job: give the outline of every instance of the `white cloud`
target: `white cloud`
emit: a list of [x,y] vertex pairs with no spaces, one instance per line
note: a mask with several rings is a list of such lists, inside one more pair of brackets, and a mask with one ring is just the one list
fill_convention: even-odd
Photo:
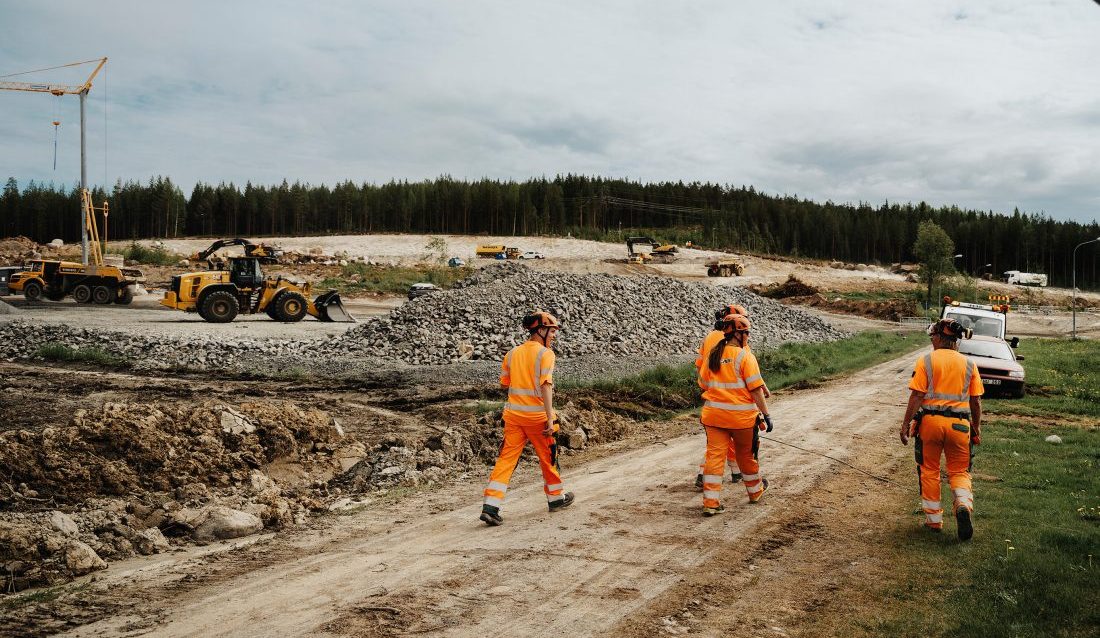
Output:
[[[430,178],[445,173],[460,178],[523,178],[572,172],[661,180],[708,180],[832,201],[920,201],[1010,212],[1013,207],[1086,221],[1100,214],[1100,76],[1093,67],[1100,54],[1100,7],[1082,0],[975,2],[690,2],[479,2],[235,3],[61,2],[5,8],[0,28],[0,74],[106,53],[112,60],[90,97],[89,178],[97,182],[168,175],[187,188],[197,180],[273,183],[286,179],[320,182]],[[79,178],[76,98],[63,99],[63,147],[56,174],[50,170],[54,97],[0,91],[0,175],[73,182]]]

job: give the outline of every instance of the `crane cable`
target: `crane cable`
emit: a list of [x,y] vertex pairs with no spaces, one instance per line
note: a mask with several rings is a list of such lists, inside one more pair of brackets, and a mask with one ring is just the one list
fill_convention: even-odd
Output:
[[100,59],[91,60],[71,63],[57,66],[21,72],[4,75],[0,75],[0,79],[40,72],[82,65],[100,61]]

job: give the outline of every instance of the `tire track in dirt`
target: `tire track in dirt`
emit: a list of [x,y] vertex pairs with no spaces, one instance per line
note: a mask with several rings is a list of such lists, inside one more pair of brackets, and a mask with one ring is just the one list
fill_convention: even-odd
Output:
[[[722,495],[728,513],[708,520],[700,516],[701,496],[690,487],[704,446],[701,433],[596,460],[565,472],[567,487],[579,495],[575,506],[561,513],[547,514],[540,485],[529,463],[520,469],[504,510],[505,526],[485,529],[476,519],[483,476],[473,476],[466,485],[412,498],[414,502],[356,514],[328,533],[314,533],[288,541],[300,550],[271,562],[168,597],[153,596],[159,607],[77,628],[69,635],[84,636],[155,632],[157,636],[380,635],[427,633],[450,636],[513,635],[588,635],[604,631],[659,599],[693,570],[714,557],[712,538],[747,539],[793,504],[804,502],[819,479],[831,471],[851,472],[829,460],[764,440],[761,467],[773,486],[761,505],[748,505],[742,487],[726,485]],[[907,355],[812,390],[776,397],[772,409],[778,427],[773,437],[851,461],[860,448],[886,440],[899,416],[914,355]],[[155,577],[131,587],[157,587]],[[157,623],[135,623],[135,615]]]

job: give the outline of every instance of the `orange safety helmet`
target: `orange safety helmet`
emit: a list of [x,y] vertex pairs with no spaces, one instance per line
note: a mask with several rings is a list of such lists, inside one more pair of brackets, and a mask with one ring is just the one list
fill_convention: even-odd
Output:
[[719,329],[727,334],[731,333],[748,333],[751,328],[751,324],[747,316],[731,313],[724,317],[720,323],[721,327]]
[[972,337],[972,330],[963,326],[959,321],[952,319],[942,319],[930,325],[926,331],[929,336],[939,335],[950,340],[956,340],[960,338],[968,339]]
[[535,311],[523,317],[522,322],[523,327],[527,330],[533,332],[542,328],[552,328],[561,329],[561,324],[554,316],[547,312],[543,311]]
[[723,330],[722,325],[727,316],[732,315],[748,316],[747,310],[742,306],[735,304],[730,304],[715,311],[715,320],[714,329],[719,331]]

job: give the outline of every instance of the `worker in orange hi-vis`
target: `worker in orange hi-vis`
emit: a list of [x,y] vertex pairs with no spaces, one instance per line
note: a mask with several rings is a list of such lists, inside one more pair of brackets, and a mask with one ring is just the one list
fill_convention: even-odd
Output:
[[528,340],[510,350],[503,360],[500,382],[509,392],[503,415],[504,425],[504,438],[498,458],[484,492],[484,501],[480,520],[491,526],[500,525],[503,521],[500,511],[512,475],[527,442],[531,442],[538,457],[544,480],[544,491],[547,497],[549,510],[553,512],[569,506],[575,500],[572,492],[564,492],[557,456],[556,434],[559,426],[553,411],[553,374],[555,355],[551,348],[561,327],[559,321],[548,312],[536,311],[523,318],[522,325],[529,333]]
[[704,405],[701,414],[701,421],[707,432],[707,447],[703,483],[703,514],[711,517],[724,509],[719,500],[723,477],[722,472],[728,449],[733,445],[750,503],[758,502],[768,487],[768,481],[761,477],[758,460],[759,441],[758,428],[771,432],[773,427],[764,395],[764,384],[756,357],[747,348],[751,324],[747,317],[730,314],[721,321],[723,337],[709,352],[705,364],[700,368],[698,384],[703,388]]
[[[724,333],[721,329],[721,324],[725,317],[732,314],[748,317],[748,312],[744,307],[736,304],[731,304],[718,309],[715,313],[715,323],[714,328],[705,338],[699,350],[695,363],[697,370],[701,369],[708,353],[724,337]],[[727,463],[731,473],[731,482],[738,483],[742,477],[732,444],[727,453]],[[703,489],[704,462],[699,464],[699,471],[696,477],[695,486],[699,491]],[[764,390],[765,399],[770,397],[770,392],[765,383]],[[751,351],[751,347],[746,343],[745,349]]]
[[972,461],[972,446],[980,443],[983,387],[976,364],[958,352],[958,339],[971,337],[971,331],[953,319],[943,319],[927,328],[934,350],[918,359],[909,386],[911,392],[900,432],[901,443],[908,445],[909,437],[913,437],[925,521],[924,525],[937,532],[943,527],[943,510],[940,499],[941,487],[940,471],[941,453],[946,457],[946,468],[953,495],[953,510],[956,518],[958,538],[964,542],[973,536],[973,496],[970,469]]

